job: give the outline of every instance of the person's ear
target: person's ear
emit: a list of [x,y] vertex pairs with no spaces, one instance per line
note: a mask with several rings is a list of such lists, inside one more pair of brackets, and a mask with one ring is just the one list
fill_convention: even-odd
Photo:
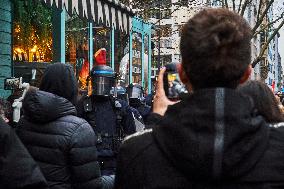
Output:
[[252,68],[251,63],[247,68],[242,77],[240,80],[240,84],[242,84],[246,82],[249,78],[252,72]]
[[181,63],[177,65],[177,68],[181,82],[186,86],[187,90],[192,92],[193,90],[193,86],[192,86],[188,77]]
[[182,81],[186,86],[189,82],[189,80],[187,76],[181,63],[179,63],[178,65],[177,63],[177,68],[181,82]]

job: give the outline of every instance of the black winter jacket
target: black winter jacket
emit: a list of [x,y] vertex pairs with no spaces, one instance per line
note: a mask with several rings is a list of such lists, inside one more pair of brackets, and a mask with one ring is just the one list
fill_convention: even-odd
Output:
[[47,188],[47,184],[45,179],[36,163],[30,155],[20,140],[13,130],[0,118],[0,189],[42,189]]
[[69,101],[64,98],[42,91],[32,91],[26,94],[23,104],[24,116],[20,121],[17,132],[19,137],[25,145],[32,156],[39,165],[48,182],[49,187],[53,189],[80,188],[80,189],[89,188],[95,189],[101,187],[100,169],[97,160],[96,137],[90,125],[84,120],[76,117],[76,109]]
[[216,88],[218,89],[206,89],[198,91],[184,99],[179,103],[169,107],[165,115],[153,129],[129,137],[123,144],[120,150],[117,166],[117,172],[115,184],[116,189],[122,189],[141,188],[145,189],[168,188],[215,189],[261,189],[284,188],[284,124],[273,127],[265,123],[262,117],[258,115],[254,107],[252,100],[230,89]]

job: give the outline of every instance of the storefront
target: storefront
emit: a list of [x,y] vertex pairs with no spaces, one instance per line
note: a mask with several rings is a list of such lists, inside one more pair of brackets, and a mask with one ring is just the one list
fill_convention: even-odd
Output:
[[[47,65],[53,62],[67,63],[72,65],[82,88],[86,87],[85,78],[95,63],[96,57],[101,49],[106,49],[106,61],[108,65],[114,68],[116,72],[123,71],[121,64],[123,58],[128,57],[124,78],[121,78],[121,84],[129,84],[129,82],[135,82],[140,83],[147,87],[148,83],[148,69],[151,69],[151,50],[150,46],[151,34],[151,25],[145,23],[140,19],[134,17],[134,13],[127,7],[115,0],[61,0],[49,1],[15,0],[14,7],[12,55],[9,56],[12,58],[11,74],[16,77],[26,75],[25,82],[31,82],[31,80],[40,80],[41,73]],[[145,65],[145,56],[147,60],[147,65]],[[140,36],[137,39],[137,32]],[[33,10],[40,10],[38,12]]]
[[152,25],[148,23],[146,23],[142,20],[139,18],[135,17],[133,20],[132,25],[132,29],[130,33],[130,51],[129,55],[130,63],[129,61],[130,73],[130,83],[139,83],[143,86],[144,86],[148,93],[152,92],[151,91],[152,86],[151,81],[151,74],[152,56],[151,37]]

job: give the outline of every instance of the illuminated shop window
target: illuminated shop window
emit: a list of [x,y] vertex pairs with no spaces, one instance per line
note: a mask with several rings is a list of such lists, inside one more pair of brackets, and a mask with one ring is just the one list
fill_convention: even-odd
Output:
[[52,60],[52,9],[41,4],[40,1],[25,1],[15,0],[14,5],[13,32],[13,62],[51,62]]

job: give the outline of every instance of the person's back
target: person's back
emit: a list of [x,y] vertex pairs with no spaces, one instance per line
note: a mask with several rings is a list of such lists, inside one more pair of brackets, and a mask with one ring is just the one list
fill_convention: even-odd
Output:
[[[27,148],[30,153],[39,165],[47,181],[50,188],[58,189],[73,188],[102,188],[102,181],[100,177],[100,171],[97,159],[96,142],[97,138],[90,125],[84,120],[76,116],[77,112],[75,107],[72,103],[76,103],[77,88],[75,82],[75,78],[71,67],[61,64],[55,64],[48,67],[45,72],[43,79],[41,83],[40,90],[32,89],[26,94],[23,104],[24,114],[18,125],[17,131],[18,135]],[[58,77],[52,77],[55,73]]]
[[[253,188],[261,188],[264,183],[259,183],[265,178],[272,179],[276,181],[281,181],[284,171],[281,174],[281,168],[274,170],[274,167],[279,165],[279,152],[284,141],[283,137],[276,140],[271,140],[271,146],[263,157],[264,151],[267,147],[268,137],[268,131],[276,134],[277,138],[281,136],[274,128],[269,128],[260,116],[249,116],[254,109],[253,105],[249,99],[233,91],[225,90],[225,96],[224,109],[215,105],[216,99],[211,97],[222,93],[222,90],[215,89],[197,92],[183,101],[169,108],[165,116],[153,130],[148,130],[139,137],[135,137],[127,139],[119,152],[125,156],[120,156],[118,161],[126,163],[122,165],[118,163],[118,171],[116,188],[147,188],[233,188],[236,186],[243,188],[250,184]],[[250,172],[252,168],[254,168],[254,172]],[[254,167],[258,163],[257,169]],[[217,111],[221,111],[219,115]]]
[[32,158],[20,140],[11,127],[7,125],[0,116],[0,188],[7,189],[43,189],[48,188],[45,178],[41,172],[39,167],[36,163]]
[[224,9],[207,9],[198,13],[185,25],[182,33],[181,44],[182,63],[179,72],[182,81],[193,94],[188,95],[177,103],[172,102],[167,99],[163,88],[163,75],[166,70],[162,69],[159,77],[156,95],[154,99],[153,112],[162,116],[153,128],[142,133],[131,136],[122,145],[119,154],[115,188],[119,189],[138,188],[190,188],[195,189],[204,188],[208,189],[237,188],[247,189],[256,188],[284,188],[284,169],[282,144],[284,144],[284,127],[275,128],[267,124],[263,118],[256,111],[253,103],[250,98],[236,91],[236,87],[247,80],[251,72],[250,59],[250,45],[251,29],[244,19],[236,14]]

